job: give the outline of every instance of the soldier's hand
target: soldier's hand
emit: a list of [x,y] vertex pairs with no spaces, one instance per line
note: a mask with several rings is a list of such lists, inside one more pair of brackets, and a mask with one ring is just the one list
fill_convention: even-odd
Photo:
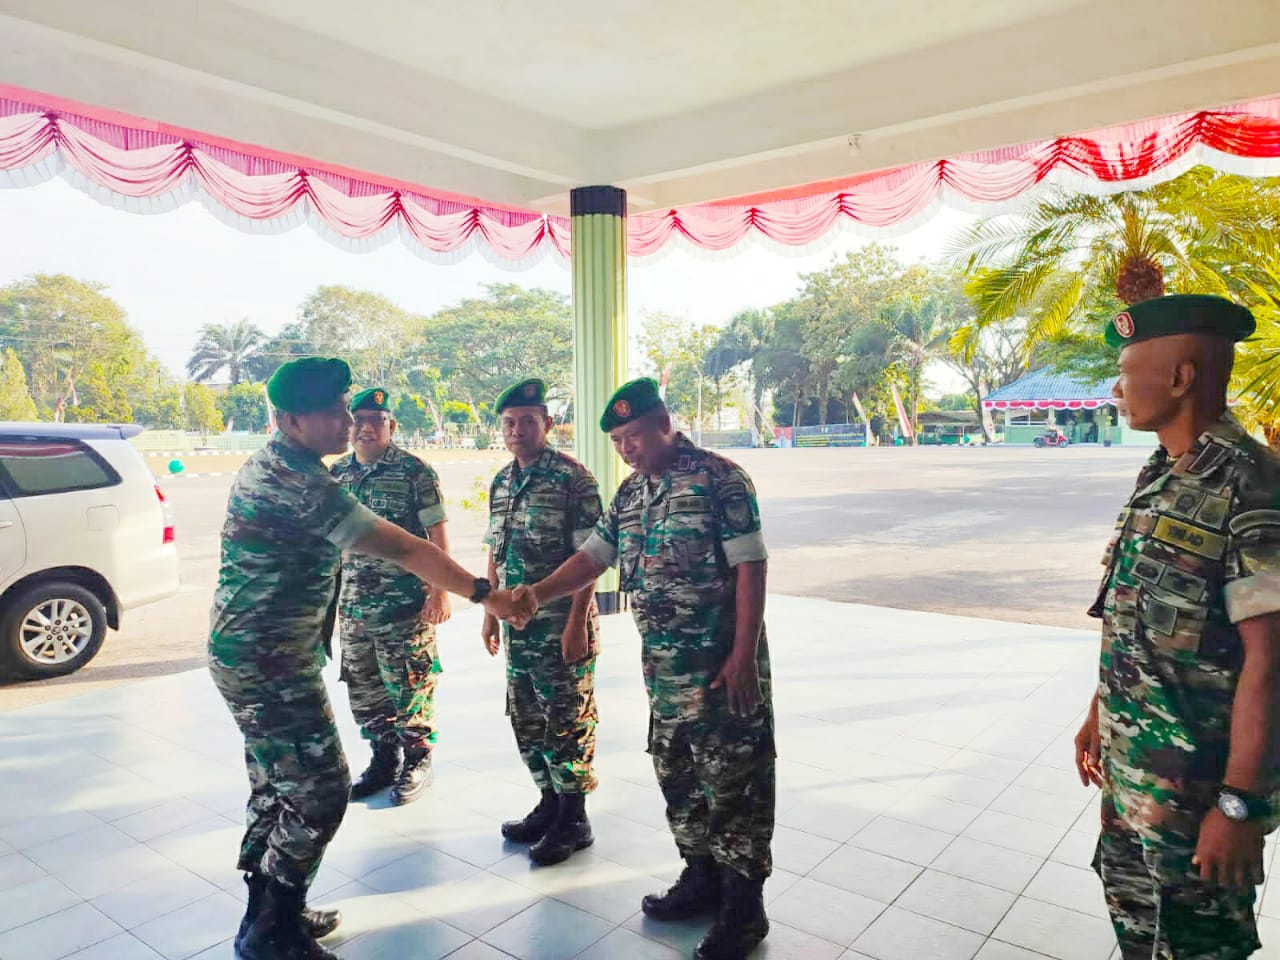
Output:
[[448,592],[432,590],[425,603],[422,612],[424,622],[434,625],[443,624],[451,618],[451,603]]
[[760,700],[759,678],[754,657],[738,657],[731,654],[711,684],[711,690],[725,689],[731,713],[742,715],[748,715],[754,712]]
[[511,591],[503,590],[492,591],[486,598],[484,604],[487,611],[493,615],[508,622],[517,629],[522,629],[528,622],[536,608],[536,600],[534,606],[531,610],[528,600],[516,600]]
[[575,663],[586,658],[589,653],[589,637],[586,622],[576,623],[570,621],[561,637],[562,656],[565,663]]
[[526,622],[533,617],[539,607],[536,594],[532,586],[525,584],[521,584],[515,588],[512,595],[514,603],[523,614]]
[[1199,869],[1201,879],[1207,883],[1230,888],[1240,888],[1260,884],[1263,879],[1263,837],[1259,825],[1251,821],[1237,822],[1230,820],[1214,807],[1202,820],[1196,850],[1191,862]]
[[483,619],[481,634],[486,649],[491,656],[496,656],[500,649],[500,631],[499,620],[492,613],[486,613]]
[[1098,787],[1102,787],[1102,773],[1100,759],[1101,748],[1096,701],[1094,701],[1074,741],[1076,768],[1083,786],[1088,787],[1091,783]]

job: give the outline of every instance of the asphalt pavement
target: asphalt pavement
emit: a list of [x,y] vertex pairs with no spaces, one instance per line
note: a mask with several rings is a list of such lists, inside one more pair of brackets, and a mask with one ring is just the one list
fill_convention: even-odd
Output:
[[[1100,558],[1116,516],[1148,451],[1142,449],[1081,447],[1064,449],[1004,448],[902,448],[728,451],[751,473],[757,487],[770,557],[770,592],[884,606],[1071,627],[1092,627],[1086,615],[1102,572]],[[177,596],[127,613],[122,631],[109,634],[100,655],[80,673],[56,680],[0,687],[0,711],[109,687],[134,678],[168,674],[201,666],[219,554],[219,537],[232,475],[201,476],[194,461],[183,476],[161,478],[175,515],[183,586]],[[450,509],[450,537],[456,559],[480,573],[485,563],[480,542],[487,516],[475,499],[501,464],[496,452],[493,457],[436,465]]]

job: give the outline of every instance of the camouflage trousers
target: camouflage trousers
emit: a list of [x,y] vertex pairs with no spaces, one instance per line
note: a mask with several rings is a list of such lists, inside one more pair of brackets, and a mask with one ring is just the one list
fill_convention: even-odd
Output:
[[766,704],[752,717],[734,717],[727,714],[690,720],[664,719],[651,715],[648,750],[666,803],[666,816],[678,850],[683,857],[711,855],[719,866],[752,878],[766,878],[772,871],[771,845],[775,814],[775,757],[771,710]]
[[[1144,846],[1141,838],[1121,824],[1111,823],[1100,837],[1092,866],[1100,876],[1123,960],[1244,960],[1260,947],[1253,907],[1255,888],[1215,888],[1204,883],[1190,866],[1191,849],[1162,851],[1153,845]],[[1174,856],[1185,863],[1173,872],[1181,879],[1169,880],[1169,864],[1161,862],[1165,856]]]
[[352,713],[365,739],[406,748],[431,748],[437,740],[437,732],[433,724],[435,709],[434,697],[441,668],[437,650],[435,626],[423,623],[416,615],[411,619],[384,622],[347,616],[345,610],[341,620],[341,677],[347,684]]
[[350,787],[349,772],[318,663],[269,680],[249,666],[210,662],[210,672],[245,739],[245,761],[250,784],[245,830],[237,868],[246,872],[260,872],[291,887],[307,888],[318,870],[324,851],[344,818]]
[[561,653],[562,621],[535,621],[519,632],[506,627],[508,661],[506,707],[520,755],[539,790],[554,790],[557,794],[590,793],[598,784],[591,767],[595,752],[598,711],[594,688],[596,658],[593,654],[575,663],[566,664]]

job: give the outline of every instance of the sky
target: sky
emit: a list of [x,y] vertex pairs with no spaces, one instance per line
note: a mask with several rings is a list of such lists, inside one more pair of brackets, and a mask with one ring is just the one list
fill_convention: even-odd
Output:
[[[248,318],[271,334],[295,318],[298,304],[320,284],[339,284],[379,292],[409,311],[426,313],[481,293],[482,284],[508,282],[570,293],[569,267],[552,255],[527,270],[506,270],[478,253],[452,265],[429,264],[397,240],[367,252],[352,252],[333,245],[305,224],[282,234],[251,234],[221,222],[196,201],[162,214],[134,214],[106,205],[57,178],[37,186],[0,191],[0,286],[34,273],[61,273],[105,284],[150,348],[178,377],[185,377],[185,363],[202,325]],[[659,312],[685,316],[694,322],[723,324],[743,309],[766,307],[787,299],[799,289],[801,274],[818,270],[869,241],[867,236],[838,231],[820,249],[796,253],[769,244],[748,244],[731,253],[709,256],[673,242],[657,256],[630,261],[628,277],[629,321],[633,337],[647,314]],[[973,220],[971,216],[944,207],[915,230],[881,240],[895,246],[904,262],[939,259],[948,241]],[[960,377],[936,363],[928,372],[933,392],[957,392],[965,388]]]

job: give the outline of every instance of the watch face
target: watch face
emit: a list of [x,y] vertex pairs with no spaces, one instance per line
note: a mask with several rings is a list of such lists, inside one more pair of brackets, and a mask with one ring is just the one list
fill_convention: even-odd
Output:
[[1227,818],[1236,821],[1243,821],[1248,819],[1248,807],[1245,800],[1235,795],[1223,792],[1218,795],[1218,808]]

